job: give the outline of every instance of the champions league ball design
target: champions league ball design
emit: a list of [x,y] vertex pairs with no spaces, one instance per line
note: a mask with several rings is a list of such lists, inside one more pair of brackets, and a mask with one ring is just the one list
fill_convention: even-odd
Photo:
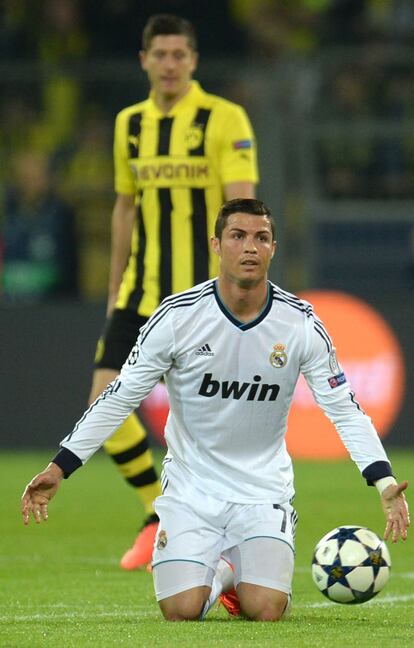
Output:
[[383,588],[388,580],[391,566],[391,561],[388,549],[383,540],[369,529],[357,526],[341,526],[327,533],[317,544],[314,553],[312,563],[312,577],[319,590],[330,600],[338,603],[349,604],[357,604],[365,602],[377,595]]

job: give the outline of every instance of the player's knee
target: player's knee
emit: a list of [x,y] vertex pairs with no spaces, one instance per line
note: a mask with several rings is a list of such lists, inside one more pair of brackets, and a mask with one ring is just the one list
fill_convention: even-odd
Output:
[[247,617],[255,621],[268,621],[275,622],[281,620],[284,614],[288,601],[288,596],[281,592],[270,592],[260,588],[261,590],[256,592],[256,596],[249,596],[241,599],[241,606],[242,610]]
[[162,611],[165,620],[170,621],[195,621],[199,620],[201,612],[200,609],[197,613],[192,610],[176,610]]
[[160,608],[165,619],[169,621],[192,621],[199,620],[205,601],[198,596],[185,595],[187,593],[181,593],[181,595],[173,596],[159,601]]
[[276,606],[273,604],[269,603],[264,605],[261,609],[257,610],[250,618],[255,621],[277,622],[281,620],[283,616],[284,608],[283,606]]

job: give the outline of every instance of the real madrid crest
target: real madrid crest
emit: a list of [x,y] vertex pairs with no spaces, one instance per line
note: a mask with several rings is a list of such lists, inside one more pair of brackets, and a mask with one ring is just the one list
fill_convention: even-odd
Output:
[[160,550],[165,548],[167,544],[167,535],[165,530],[160,530],[158,534],[157,543],[157,549]]
[[270,363],[275,368],[282,368],[286,365],[288,360],[287,355],[285,351],[285,345],[278,343],[273,346],[273,350],[269,357]]

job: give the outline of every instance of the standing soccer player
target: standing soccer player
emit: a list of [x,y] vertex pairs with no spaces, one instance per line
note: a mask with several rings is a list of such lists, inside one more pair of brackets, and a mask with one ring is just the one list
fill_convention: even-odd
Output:
[[153,572],[156,595],[166,620],[194,620],[203,616],[219,595],[229,612],[257,620],[280,620],[289,605],[294,563],[294,534],[296,522],[292,463],[286,449],[285,440],[288,413],[300,371],[304,375],[316,399],[333,423],[367,483],[377,485],[386,518],[385,538],[406,539],[409,516],[403,492],[408,482],[397,483],[385,452],[369,417],[361,410],[337,360],[331,338],[309,304],[271,284],[266,275],[276,248],[273,219],[268,208],[259,200],[239,199],[227,202],[220,211],[211,245],[220,262],[219,277],[164,300],[143,328],[120,373],[83,416],[48,467],[28,484],[22,498],[22,514],[26,525],[32,512],[37,522],[47,517],[47,505],[62,481],[87,460],[164,375],[172,405],[165,432],[168,449],[162,477],[163,492],[154,505],[160,518],[153,559]]
[[[217,274],[217,261],[208,246],[217,212],[224,198],[253,197],[258,178],[254,137],[248,118],[240,106],[205,92],[192,77],[197,65],[197,47],[194,29],[188,21],[172,15],[154,15],[144,29],[140,59],[142,68],[148,76],[151,91],[147,100],[123,109],[116,118],[114,148],[116,198],[112,220],[112,247],[107,319],[103,335],[98,342],[90,403],[95,399],[119,372],[136,338],[138,329],[143,326],[163,298],[170,294],[182,291]],[[135,569],[147,564],[151,558],[158,517],[153,508],[153,501],[161,492],[145,430],[135,414],[131,414],[116,433],[103,445],[129,484],[135,488],[144,505],[146,517],[142,531],[120,562],[124,569]]]

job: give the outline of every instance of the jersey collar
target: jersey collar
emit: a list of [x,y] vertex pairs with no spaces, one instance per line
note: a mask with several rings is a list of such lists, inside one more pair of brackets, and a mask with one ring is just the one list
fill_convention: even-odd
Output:
[[169,112],[165,114],[159,109],[154,100],[154,91],[150,91],[149,98],[151,104],[152,110],[161,117],[173,117],[187,106],[193,106],[201,101],[199,100],[203,95],[203,91],[200,85],[197,81],[193,80],[191,82],[189,91],[173,106]]
[[272,295],[270,282],[268,282],[267,300],[262,310],[256,318],[249,322],[242,322],[236,318],[226,306],[222,300],[218,291],[217,280],[214,280],[213,286],[214,296],[219,307],[227,319],[239,329],[244,331],[254,327],[264,320],[271,308],[272,304]]

